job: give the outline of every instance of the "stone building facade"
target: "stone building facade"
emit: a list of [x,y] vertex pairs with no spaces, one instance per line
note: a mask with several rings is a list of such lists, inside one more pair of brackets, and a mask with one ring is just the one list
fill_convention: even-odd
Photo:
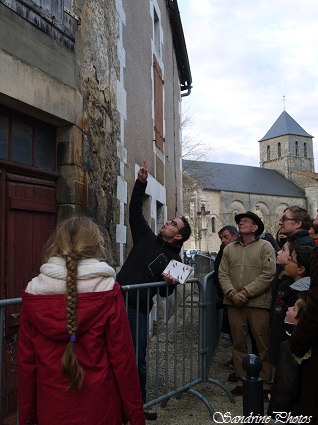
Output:
[[[54,143],[46,153],[54,157],[53,166],[46,168],[21,156],[17,161],[11,152],[14,148],[14,140],[1,140],[0,165],[3,181],[9,169],[22,176],[51,181],[56,193],[56,219],[61,219],[72,213],[82,212],[92,216],[105,232],[110,262],[115,266],[121,266],[131,245],[127,228],[127,206],[138,168],[146,159],[150,173],[147,205],[145,211],[155,232],[167,217],[182,211],[181,137],[181,97],[191,92],[191,74],[177,1],[145,0],[135,3],[111,0],[75,1],[0,0],[0,98],[2,134],[12,134],[11,122],[18,121],[22,132],[36,132],[23,123],[34,119],[36,129],[48,127],[54,134]],[[33,157],[38,155],[33,141]]]
[[217,252],[220,244],[217,232],[225,225],[235,225],[235,215],[249,210],[255,212],[263,219],[266,231],[275,235],[279,228],[278,221],[284,209],[291,205],[298,205],[308,210],[312,217],[316,216],[316,211],[318,207],[318,175],[314,170],[313,143],[313,136],[309,135],[285,110],[279,117],[271,128],[259,142],[260,148],[260,168],[228,164],[183,161],[184,177],[184,209],[190,220],[194,229],[193,236],[185,248],[199,248],[204,251]]
[[[137,2],[116,0],[0,0],[0,293],[0,299],[18,297],[29,280],[38,273],[41,262],[41,249],[58,221],[75,213],[83,213],[93,217],[105,234],[108,262],[117,269],[122,265],[131,246],[128,218],[128,204],[138,169],[146,159],[149,170],[149,181],[145,203],[145,214],[154,231],[169,217],[182,214],[181,113],[181,97],[191,93],[191,73],[177,0],[142,0]],[[6,319],[6,341],[3,348],[3,413],[10,424],[10,413],[16,410],[14,366],[13,346],[18,330],[18,309],[8,309]]]

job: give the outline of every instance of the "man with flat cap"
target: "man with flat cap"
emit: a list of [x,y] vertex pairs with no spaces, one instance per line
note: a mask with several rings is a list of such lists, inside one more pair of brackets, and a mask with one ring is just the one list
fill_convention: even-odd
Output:
[[260,375],[263,380],[263,390],[264,400],[268,400],[272,370],[267,356],[270,333],[269,320],[269,311],[271,303],[271,283],[275,274],[276,266],[275,250],[269,242],[258,237],[264,232],[264,225],[259,216],[252,212],[248,212],[235,215],[235,220],[238,225],[239,239],[225,247],[219,269],[219,279],[224,295],[224,302],[228,307],[228,315],[233,341],[232,351],[235,373],[238,385],[231,391],[234,396],[242,396],[242,380],[245,375],[242,365],[242,361],[247,354],[247,337],[249,324],[254,337],[260,358],[262,362],[262,368]]

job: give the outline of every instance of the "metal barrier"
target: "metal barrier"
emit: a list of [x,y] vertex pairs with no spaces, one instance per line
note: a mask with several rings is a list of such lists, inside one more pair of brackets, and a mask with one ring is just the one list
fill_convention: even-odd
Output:
[[[212,272],[204,277],[202,284],[198,279],[190,279],[185,285],[177,285],[173,295],[166,299],[160,297],[159,290],[166,286],[166,295],[168,295],[168,282],[160,282],[123,286],[127,308],[129,299],[133,292],[138,295],[141,289],[148,292],[148,307],[150,290],[156,289],[156,301],[147,321],[147,335],[148,341],[146,383],[146,399],[145,408],[161,403],[163,408],[172,396],[181,397],[182,393],[187,392],[196,396],[203,402],[208,409],[212,419],[215,411],[208,399],[193,388],[198,384],[208,382],[218,385],[228,396],[231,402],[235,403],[234,399],[227,387],[220,382],[207,376],[221,335],[221,325],[220,312],[216,307],[216,292],[211,280]],[[0,324],[1,370],[3,366],[3,336],[5,327],[4,320],[4,310],[7,305],[21,304],[21,298],[0,301]],[[2,405],[6,397],[2,397],[0,404],[1,418],[8,414],[6,405]],[[139,312],[139,296],[137,296],[137,312]],[[3,389],[2,375],[0,375],[0,384]],[[137,331],[138,335],[138,322],[136,321]]]
[[[147,328],[148,345],[147,356],[146,392],[147,396],[145,408],[161,403],[163,408],[172,396],[180,396],[185,392],[195,395],[205,404],[213,419],[214,409],[208,399],[194,389],[198,383],[209,382],[217,385],[225,391],[231,402],[236,403],[228,388],[220,382],[207,376],[221,335],[221,316],[215,305],[216,295],[215,288],[211,281],[212,272],[201,282],[197,279],[189,279],[185,285],[178,285],[176,295],[172,306],[167,302],[163,302],[159,295],[159,288],[166,286],[168,291],[168,284],[164,282],[123,286],[127,306],[129,301],[129,291],[137,291],[137,316],[139,311],[138,294],[142,290],[147,290],[149,298],[150,289],[155,286],[157,290],[157,303],[155,307],[155,327],[154,334],[151,338],[151,319],[148,323]],[[138,323],[136,319],[136,331],[138,335]],[[162,302],[165,307],[161,309]],[[138,352],[138,340],[136,350]]]
[[194,261],[193,259],[192,265],[194,269],[194,277],[201,281],[202,282],[205,276],[214,270],[214,259],[211,257],[206,255],[200,254],[195,254],[194,257]]
[[[5,383],[6,387],[4,390],[3,372],[7,373],[8,365],[15,365],[15,351],[17,339],[13,336],[8,336],[6,341],[4,340],[6,336],[5,319],[5,308],[18,305],[22,303],[22,298],[16,298],[14,299],[0,300],[0,387],[1,391],[0,404],[0,419],[2,425],[4,417],[9,420],[5,423],[11,424],[18,423],[16,412],[12,411],[12,404],[16,405],[17,399],[16,386],[17,382],[10,382],[10,390],[8,381]],[[6,367],[4,367],[3,358],[4,354],[6,357]],[[8,362],[9,355],[11,363]],[[11,396],[14,400],[11,401]]]

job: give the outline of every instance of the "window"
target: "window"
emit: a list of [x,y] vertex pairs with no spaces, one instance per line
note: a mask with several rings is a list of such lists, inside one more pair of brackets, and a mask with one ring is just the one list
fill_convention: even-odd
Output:
[[163,152],[164,137],[163,136],[163,87],[162,72],[160,67],[155,56],[154,56],[153,60],[154,82],[154,117],[155,123],[154,121],[155,142],[157,147]]
[[211,229],[212,233],[216,233],[216,221],[215,217],[212,217],[211,220]]
[[74,12],[74,0],[11,0],[4,2],[5,5],[26,20],[30,22],[58,42],[71,50],[74,50],[75,34],[77,27],[80,23],[80,18]]
[[307,150],[307,145],[305,141],[304,146],[304,156],[306,159],[308,155]]
[[157,54],[160,55],[160,22],[157,14],[155,10],[154,11],[154,44]]
[[270,147],[271,146],[267,145],[267,159],[269,162],[270,158]]
[[295,156],[298,157],[299,157],[299,146],[298,141],[295,141]]
[[157,213],[156,211],[157,218],[156,216],[157,233],[160,229],[164,223],[164,208],[163,204],[158,201],[156,201],[156,207]]
[[8,158],[8,149],[9,129],[9,117],[7,114],[3,113],[2,114],[0,110],[0,158],[7,160]]
[[30,166],[44,169],[54,171],[56,167],[55,143],[56,133],[55,128],[44,123],[23,115],[18,114],[12,111],[0,109],[0,159],[24,164]]
[[281,158],[281,144],[282,143],[278,142],[278,158]]

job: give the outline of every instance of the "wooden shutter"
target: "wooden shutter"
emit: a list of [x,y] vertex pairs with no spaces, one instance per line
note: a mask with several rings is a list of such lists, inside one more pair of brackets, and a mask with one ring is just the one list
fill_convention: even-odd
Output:
[[154,73],[154,112],[155,120],[154,124],[155,140],[156,146],[163,152],[163,145],[164,141],[163,132],[163,85],[164,83],[162,77],[162,72],[160,67],[154,55],[153,65]]

